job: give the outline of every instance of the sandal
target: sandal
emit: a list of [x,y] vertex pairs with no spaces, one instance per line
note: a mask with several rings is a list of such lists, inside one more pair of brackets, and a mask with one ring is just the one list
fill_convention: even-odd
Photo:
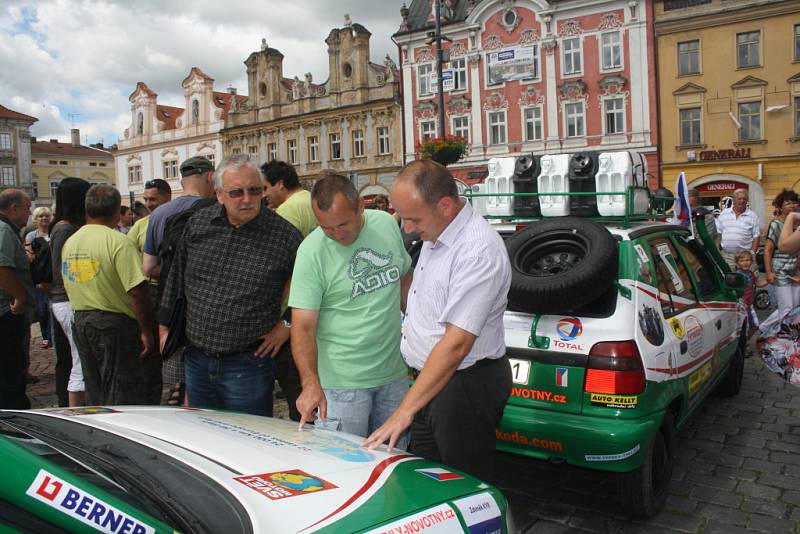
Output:
[[183,400],[185,391],[185,384],[176,384],[170,388],[168,398],[165,405],[172,406],[180,406],[183,404]]
[[49,349],[50,347],[50,342],[47,340],[42,340],[40,347],[43,349]]

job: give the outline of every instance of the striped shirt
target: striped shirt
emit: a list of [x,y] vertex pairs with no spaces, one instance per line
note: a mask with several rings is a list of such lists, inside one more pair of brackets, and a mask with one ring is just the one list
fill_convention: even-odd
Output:
[[752,250],[754,240],[759,237],[760,231],[759,222],[757,214],[748,208],[741,214],[737,217],[732,208],[728,208],[721,212],[716,221],[717,232],[721,237],[721,249],[730,252],[741,250]]
[[776,277],[776,286],[785,286],[791,284],[789,277],[794,274],[796,263],[796,255],[780,252],[778,245],[780,235],[784,226],[784,222],[778,219],[774,219],[770,224],[766,239],[771,240],[774,244],[774,249],[772,257],[771,268]]
[[448,322],[477,336],[471,350],[457,369],[464,369],[485,358],[499,358],[505,354],[503,314],[506,307],[511,278],[510,262],[502,238],[469,204],[465,204],[454,220],[448,225],[435,242],[424,242],[409,292],[401,342],[401,351],[406,362],[415,369],[421,370],[434,346],[443,338]]

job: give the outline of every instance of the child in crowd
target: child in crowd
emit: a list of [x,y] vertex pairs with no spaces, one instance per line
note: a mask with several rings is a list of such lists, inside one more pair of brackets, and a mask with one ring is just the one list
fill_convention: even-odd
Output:
[[748,284],[740,301],[748,318],[748,324],[751,330],[758,327],[758,321],[754,307],[755,288],[765,287],[769,284],[765,279],[759,280],[757,274],[751,270],[753,259],[753,253],[748,250],[743,250],[736,253],[734,257],[737,272],[744,274],[748,279]]

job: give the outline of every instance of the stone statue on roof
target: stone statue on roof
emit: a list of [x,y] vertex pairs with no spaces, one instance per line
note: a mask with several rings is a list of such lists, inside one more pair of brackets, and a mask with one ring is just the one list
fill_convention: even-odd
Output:
[[295,101],[302,97],[302,83],[296,75],[292,84],[292,97]]
[[397,65],[389,55],[390,54],[386,54],[384,61],[384,66],[387,70],[385,78],[386,82],[389,83],[393,82],[395,79],[395,74],[397,70]]
[[267,38],[262,38],[261,43],[261,51],[263,51],[267,50],[268,46],[266,39]]
[[308,96],[312,94],[312,82],[313,78],[311,72],[307,72],[304,76],[305,77],[304,86],[305,92]]
[[351,18],[349,14],[345,14],[344,17],[344,23],[345,27],[351,27],[352,23],[352,22]]

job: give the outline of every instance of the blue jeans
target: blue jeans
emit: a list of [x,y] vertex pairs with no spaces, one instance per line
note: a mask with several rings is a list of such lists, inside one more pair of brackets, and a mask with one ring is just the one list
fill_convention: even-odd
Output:
[[[360,389],[324,389],[327,402],[327,422],[318,420],[314,424],[319,428],[342,431],[365,437],[381,426],[396,410],[409,389],[408,380],[405,377],[392,383],[377,387]],[[408,445],[408,434],[407,432],[396,442],[396,447],[402,450],[406,449]]]
[[187,393],[189,405],[193,407],[224,409],[265,416],[273,416],[273,394],[275,375],[273,360],[268,356],[257,358],[252,351],[229,354],[218,359],[189,344],[184,351]]

